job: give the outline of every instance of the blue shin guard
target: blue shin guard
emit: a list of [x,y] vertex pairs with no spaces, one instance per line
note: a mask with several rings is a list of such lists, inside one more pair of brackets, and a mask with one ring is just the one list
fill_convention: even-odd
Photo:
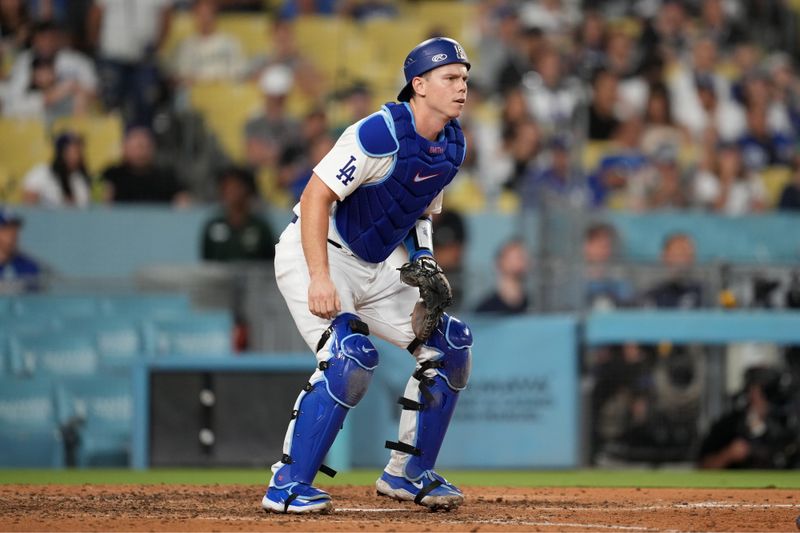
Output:
[[274,505],[269,504],[270,510],[281,510],[276,507],[286,504],[284,512],[292,510],[290,505],[301,506],[304,502],[301,492],[316,491],[307,503],[312,506],[319,503],[320,498],[330,500],[326,493],[310,486],[319,470],[331,475],[336,472],[321,464],[340,429],[349,409],[357,405],[364,395],[378,362],[378,352],[367,336],[369,332],[368,327],[356,315],[345,313],[336,318],[320,340],[319,350],[330,340],[330,357],[319,364],[318,377],[304,387],[295,403],[284,446],[284,454],[279,464],[273,467],[274,474],[265,500],[280,500]]
[[401,420],[400,442],[386,442],[386,447],[405,455],[402,468],[403,478],[385,472],[377,484],[379,492],[398,499],[411,500],[430,507],[453,507],[461,503],[463,496],[459,490],[433,471],[435,463],[457,402],[459,392],[466,387],[471,369],[471,357],[472,335],[468,327],[462,322],[445,314],[435,332],[424,344],[439,353],[439,356],[420,364],[406,388],[406,396],[398,399],[404,410]]

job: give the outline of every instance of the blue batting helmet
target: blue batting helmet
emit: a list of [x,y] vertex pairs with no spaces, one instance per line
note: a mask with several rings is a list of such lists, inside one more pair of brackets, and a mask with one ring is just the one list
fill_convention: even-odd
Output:
[[407,56],[404,63],[405,85],[398,95],[398,101],[409,101],[413,93],[411,82],[414,78],[438,67],[454,63],[460,63],[465,65],[468,70],[471,66],[463,48],[458,42],[452,39],[443,37],[435,37],[418,44]]

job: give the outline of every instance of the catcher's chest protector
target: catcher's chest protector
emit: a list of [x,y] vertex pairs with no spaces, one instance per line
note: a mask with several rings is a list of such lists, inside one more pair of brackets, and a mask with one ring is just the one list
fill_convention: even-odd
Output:
[[449,122],[436,142],[431,142],[417,134],[408,105],[389,103],[359,124],[357,137],[362,148],[369,156],[380,157],[394,155],[394,165],[388,175],[379,181],[363,185],[337,205],[335,216],[336,229],[352,251],[362,259],[374,263],[383,262],[403,240],[430,203],[455,176],[465,157],[465,140],[459,124],[455,119]]

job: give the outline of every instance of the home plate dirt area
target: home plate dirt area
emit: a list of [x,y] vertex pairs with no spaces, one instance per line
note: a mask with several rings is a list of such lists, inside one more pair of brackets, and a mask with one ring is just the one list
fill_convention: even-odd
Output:
[[412,531],[603,531],[613,532],[698,531],[795,531],[795,518],[800,512],[800,495],[798,491],[775,489],[687,489],[463,487],[468,501],[460,508],[451,512],[430,512],[418,506],[377,497],[372,486],[337,486],[328,488],[334,498],[335,511],[326,515],[295,516],[264,513],[259,506],[263,487],[246,485],[160,485],[0,485],[0,531],[372,531],[389,532]]

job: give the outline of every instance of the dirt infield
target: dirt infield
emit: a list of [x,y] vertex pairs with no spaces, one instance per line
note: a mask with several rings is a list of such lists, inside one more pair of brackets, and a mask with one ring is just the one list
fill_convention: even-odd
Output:
[[225,485],[200,486],[158,485],[0,485],[0,531],[381,531],[609,531],[632,532],[669,531],[795,531],[795,517],[800,511],[800,493],[792,490],[647,489],[464,487],[468,502],[457,511],[433,513],[412,504],[404,504],[377,497],[373,488],[364,486],[331,486],[336,511],[330,514],[303,517],[267,514],[260,509],[261,486]]

